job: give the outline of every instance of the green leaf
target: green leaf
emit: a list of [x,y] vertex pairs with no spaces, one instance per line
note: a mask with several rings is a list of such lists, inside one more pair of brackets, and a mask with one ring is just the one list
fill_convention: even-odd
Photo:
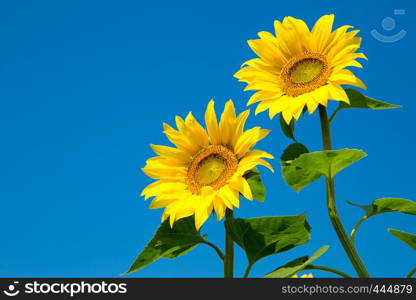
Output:
[[408,245],[409,246],[414,250],[416,250],[416,235],[407,232],[401,231],[394,229],[389,229],[387,230],[397,238]]
[[286,183],[296,191],[299,191],[314,181],[321,177],[320,173],[306,169],[300,168],[295,165],[292,165],[292,162],[301,155],[305,153],[308,153],[308,149],[303,145],[299,143],[295,143],[288,146],[284,151],[281,157],[282,171],[282,175]]
[[281,156],[280,160],[286,164],[290,164],[291,162],[292,161],[301,155],[309,152],[307,148],[303,144],[299,143],[293,143],[286,148]]
[[364,95],[358,91],[350,88],[349,88],[345,90],[348,97],[350,101],[350,105],[344,102],[340,102],[340,108],[343,109],[355,108],[378,109],[388,109],[397,108],[401,107],[401,106],[388,103],[373,99]]
[[401,106],[388,103],[373,99],[364,95],[358,91],[353,89],[348,88],[344,90],[349,98],[350,104],[344,102],[340,102],[338,107],[330,118],[330,122],[340,110],[344,109],[357,108],[372,109],[376,110],[381,109],[390,109],[397,108],[401,107]]
[[280,120],[279,118],[280,126],[282,131],[285,135],[286,136],[294,141],[296,141],[294,134],[294,126],[295,124],[294,119],[291,120],[288,126],[282,115],[281,113],[280,116]]
[[353,203],[349,201],[345,201],[349,204],[360,208],[364,210],[365,214],[361,219],[355,226],[352,232],[351,237],[354,241],[357,230],[362,223],[367,219],[373,216],[380,214],[394,212],[398,212],[412,215],[416,215],[416,202],[407,199],[397,198],[381,198],[375,200],[369,205],[361,205]]
[[287,278],[291,277],[304,269],[314,261],[324,254],[328,250],[329,246],[323,246],[316,251],[310,258],[307,256],[301,257],[290,262],[278,268],[264,276],[266,278]]
[[202,237],[196,229],[194,223],[194,216],[181,219],[175,222],[172,229],[168,220],[164,221],[158,228],[156,233],[148,244],[140,254],[139,254],[130,268],[125,274],[128,274],[139,270],[152,263],[162,257],[169,258],[175,258],[184,254],[190,251],[200,243],[203,242],[206,236]]
[[416,215],[416,202],[407,199],[399,198],[382,198],[375,200],[372,204],[368,205],[359,205],[348,201],[346,202],[350,204],[361,208],[365,211],[365,215],[368,217],[373,216],[379,214],[393,212],[398,212],[407,214]]
[[414,215],[416,215],[416,202],[407,199],[399,198],[381,198],[376,200],[375,200],[372,205],[373,209],[374,212],[378,213],[395,212],[399,212]]
[[265,217],[246,219],[239,218],[226,220],[225,225],[226,229],[230,232],[232,238],[246,253],[249,263],[253,264],[262,258],[271,255],[286,251],[292,248],[310,241],[310,227],[306,220],[306,215],[302,214],[295,216],[285,216]]
[[354,149],[343,149],[341,150],[335,150],[323,151],[307,153],[301,155],[293,161],[291,165],[304,169],[320,173],[322,175],[328,178],[332,178],[343,169],[366,156],[366,153],[360,150]]
[[257,168],[253,168],[245,173],[244,177],[247,181],[249,185],[254,199],[264,203],[266,190],[262,182],[261,178],[260,173]]
[[328,178],[333,177],[343,169],[362,158],[366,156],[366,155],[363,151],[355,149],[334,150],[305,153],[302,154],[302,150],[300,144],[291,144],[285,151],[281,158],[282,160],[282,175],[287,184],[299,192],[303,188],[319,178],[322,175]]

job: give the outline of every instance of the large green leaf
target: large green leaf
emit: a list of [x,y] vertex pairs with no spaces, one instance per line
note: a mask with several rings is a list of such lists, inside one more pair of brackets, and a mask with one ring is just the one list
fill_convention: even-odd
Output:
[[253,168],[245,173],[244,176],[247,181],[249,185],[254,199],[259,201],[262,202],[265,200],[265,196],[266,190],[262,182],[261,178],[260,173],[257,168]]
[[306,153],[307,149],[302,145],[297,143],[291,145],[286,149],[281,158],[282,162],[282,173],[286,183],[297,191],[301,190],[304,187],[316,180],[322,175],[328,178],[333,177],[343,169],[367,155],[362,150],[352,149],[348,149],[324,151]]
[[296,191],[299,191],[314,181],[321,177],[321,173],[307,169],[301,168],[295,165],[292,165],[293,161],[301,155],[305,153],[308,153],[308,149],[303,145],[299,143],[295,143],[288,146],[284,151],[281,157],[282,171],[282,175],[286,183]]
[[373,99],[364,95],[358,91],[353,89],[348,88],[344,90],[349,98],[350,104],[344,102],[340,102],[338,107],[329,120],[332,120],[339,111],[343,109],[357,108],[370,109],[376,109],[374,110],[383,109],[388,109],[397,108],[401,107],[401,106],[388,103]]
[[366,153],[360,150],[354,149],[344,149],[340,150],[335,150],[323,151],[307,153],[301,155],[293,161],[291,165],[304,169],[316,172],[321,174],[328,178],[333,177],[339,172],[350,165],[366,156]]
[[290,262],[278,268],[264,276],[266,278],[287,278],[291,277],[304,269],[314,261],[324,254],[328,250],[329,246],[323,246],[316,251],[310,258],[307,256],[301,257]]
[[152,239],[137,257],[131,267],[125,274],[128,274],[139,270],[152,263],[162,257],[169,258],[175,258],[188,252],[200,243],[204,241],[204,237],[202,237],[196,229],[194,223],[194,216],[181,219],[175,222],[172,229],[168,219],[160,225]]
[[389,229],[387,230],[397,238],[408,245],[409,246],[414,250],[416,250],[416,235],[407,232],[401,231],[394,229]]
[[294,126],[295,124],[294,119],[291,120],[289,124],[287,124],[282,115],[283,114],[280,114],[279,123],[280,121],[280,126],[282,131],[286,136],[294,141],[296,141],[294,134]]
[[239,218],[226,220],[225,224],[226,228],[230,233],[233,239],[246,253],[249,263],[252,264],[264,257],[274,254],[280,253],[307,242],[310,240],[310,227],[306,220],[306,215],[302,214],[295,216],[285,216],[265,217],[246,219]]
[[379,214],[393,212],[398,212],[407,214],[416,215],[416,202],[407,199],[399,198],[379,198],[381,199],[374,200],[372,204],[368,205],[359,205],[348,201],[346,202],[350,204],[361,208],[365,211],[365,215],[368,217],[373,216]]

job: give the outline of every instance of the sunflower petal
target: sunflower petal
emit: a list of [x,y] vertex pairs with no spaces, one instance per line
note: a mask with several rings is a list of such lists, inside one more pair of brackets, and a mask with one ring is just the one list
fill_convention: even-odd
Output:
[[206,111],[205,116],[205,120],[207,128],[207,130],[211,140],[211,143],[215,144],[219,144],[221,141],[220,137],[220,133],[216,115],[214,107],[214,100],[211,100],[208,105]]

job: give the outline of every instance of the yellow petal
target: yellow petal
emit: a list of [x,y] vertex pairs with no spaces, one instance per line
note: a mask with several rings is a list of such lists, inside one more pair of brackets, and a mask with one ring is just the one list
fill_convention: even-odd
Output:
[[250,187],[247,182],[243,177],[239,176],[237,176],[230,181],[229,184],[232,188],[240,192],[246,199],[251,200],[253,199],[252,193]]
[[221,139],[221,144],[224,145],[231,145],[232,143],[232,139],[234,135],[236,119],[236,115],[234,105],[231,99],[225,105],[224,110],[221,116],[220,121],[219,127]]
[[186,116],[185,122],[187,129],[187,136],[190,141],[199,146],[198,148],[205,147],[209,144],[209,139],[206,131],[194,117],[191,112]]
[[191,142],[188,137],[181,132],[174,129],[172,127],[165,123],[163,123],[164,131],[163,131],[169,140],[178,148],[184,152],[185,152],[191,156],[198,150],[197,144]]
[[361,88],[366,89],[366,85],[349,70],[347,69],[343,69],[331,75],[332,76],[328,79],[335,85],[343,85],[341,84],[357,86]]
[[153,165],[146,165],[142,170],[146,175],[154,179],[175,179],[179,181],[184,179],[186,176],[186,170],[188,170],[184,167],[181,167],[165,165],[161,164],[157,165],[155,164],[151,164]]
[[217,220],[219,221],[223,218],[225,214],[226,206],[223,200],[218,196],[216,196],[213,203],[215,212],[216,212],[217,216]]
[[221,188],[219,193],[222,198],[225,199],[234,206],[238,208],[239,208],[239,193],[238,191],[231,188],[227,185],[226,185]]
[[313,40],[314,44],[313,51],[319,52],[320,54],[327,44],[328,41],[331,33],[334,20],[334,16],[335,15],[331,14],[329,15],[325,15],[320,18],[315,24],[312,30]]
[[221,142],[218,124],[214,107],[214,102],[212,99],[208,104],[205,115],[205,120],[209,136],[210,136],[211,142],[211,143],[215,144],[219,144]]
[[171,180],[159,180],[150,184],[145,188],[143,190],[141,194],[141,196],[145,196],[145,201],[149,198],[154,196],[166,194],[170,195],[185,191],[187,188],[186,184],[178,181],[176,179],[175,181]]
[[281,112],[283,113],[282,114],[283,118],[287,124],[290,124],[290,122],[292,118],[293,117],[291,112],[289,110],[285,110]]
[[173,148],[168,146],[160,145],[154,145],[152,144],[150,145],[154,152],[162,157],[170,159],[177,160],[185,162],[189,162],[190,158],[189,154],[185,153],[186,152],[179,150],[181,149]]
[[313,99],[309,100],[308,99],[307,106],[307,107],[309,114],[312,114],[316,109],[319,104],[318,102],[317,102]]
[[266,136],[270,131],[271,130],[262,129],[259,127],[255,127],[253,128],[248,130],[242,133],[235,144],[234,151],[238,158],[240,158],[244,156],[255,144]]
[[172,197],[171,198],[155,197],[152,201],[149,206],[150,209],[157,209],[166,207],[171,204],[175,201],[178,200]]
[[201,203],[195,210],[195,225],[197,230],[199,230],[203,224],[208,218],[213,208],[213,201],[215,196],[214,195],[209,198],[209,200],[204,200],[205,203]]
[[344,89],[337,85],[329,84],[328,87],[328,94],[329,98],[333,100],[342,101],[349,104],[349,99]]
[[232,138],[231,147],[234,148],[237,141],[241,134],[243,133],[245,124],[250,112],[250,110],[245,110],[245,111],[239,114],[236,120],[235,129],[234,134]]
[[328,97],[328,88],[327,86],[323,86],[315,90],[311,93],[311,95],[315,101],[324,106],[327,106]]

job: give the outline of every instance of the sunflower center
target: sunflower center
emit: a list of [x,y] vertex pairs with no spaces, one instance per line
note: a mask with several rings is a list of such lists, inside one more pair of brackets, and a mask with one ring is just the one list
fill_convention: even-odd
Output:
[[231,178],[237,169],[238,161],[234,153],[226,147],[219,145],[212,145],[203,149],[196,154],[188,168],[187,175],[187,184],[192,193],[198,194],[203,186],[210,186],[217,190],[224,185],[225,185],[228,179]]
[[223,173],[226,168],[226,161],[221,157],[214,154],[214,155],[209,156],[200,162],[199,168],[196,173],[197,179],[199,183],[205,185],[209,185],[216,181]]
[[310,82],[320,75],[324,66],[323,62],[317,59],[307,58],[300,61],[296,62],[290,70],[290,78],[292,82],[299,84],[305,84]]
[[315,53],[307,53],[293,58],[286,63],[281,72],[282,86],[283,91],[288,95],[292,97],[296,97],[300,95],[314,90],[326,84],[331,72],[325,56]]

